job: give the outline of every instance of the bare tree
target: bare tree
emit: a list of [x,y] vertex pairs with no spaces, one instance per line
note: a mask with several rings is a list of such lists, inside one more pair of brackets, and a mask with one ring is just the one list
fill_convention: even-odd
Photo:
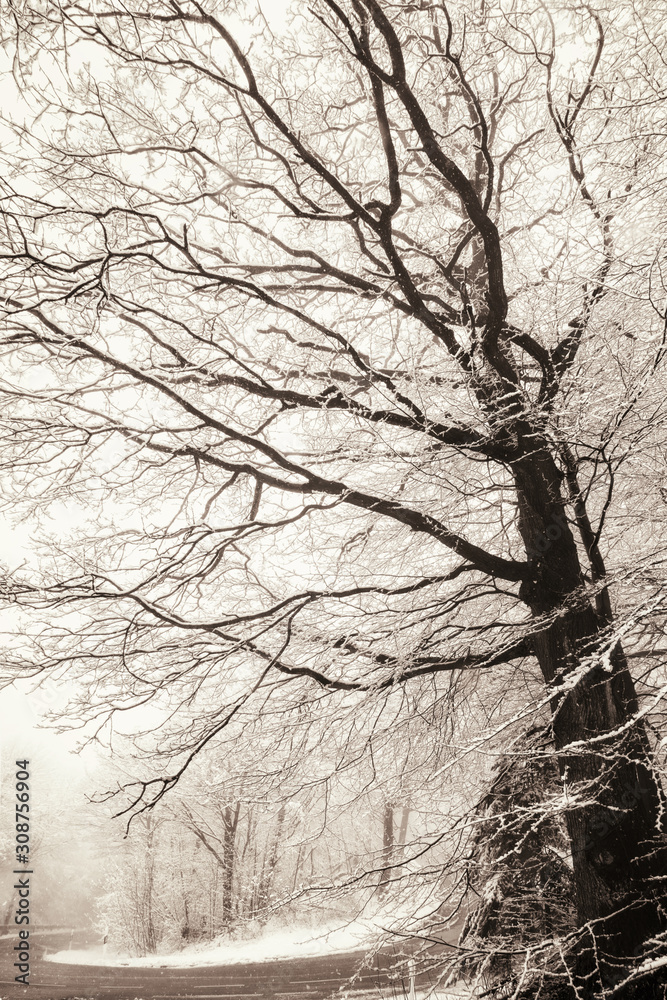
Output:
[[222,875],[221,883],[222,895],[221,917],[223,926],[228,927],[232,925],[234,917],[233,910],[233,886],[236,863],[236,841],[241,803],[238,799],[235,804],[222,806],[217,803],[215,828],[204,818],[194,815],[191,808],[186,804],[185,811],[189,828],[200,842],[219,864]]
[[[664,922],[664,801],[651,727],[659,716],[665,681],[655,643],[665,625],[659,481],[664,468],[664,95],[663,26],[655,6],[621,0],[610,13],[587,6],[485,2],[391,4],[383,0],[318,0],[282,26],[248,3],[51,3],[12,5],[5,31],[25,103],[4,156],[4,465],[9,499],[40,523],[57,509],[96,529],[86,546],[44,544],[40,568],[28,565],[7,583],[7,595],[27,608],[64,614],[10,661],[10,671],[67,673],[82,683],[77,718],[102,728],[115,711],[150,702],[164,709],[174,768],[131,789],[128,810],[151,809],[222,732],[239,739],[261,715],[277,754],[304,775],[329,746],[339,763],[365,752],[400,719],[485,687],[490,749],[531,714],[548,721],[563,794],[548,804],[565,815],[579,932],[533,953],[513,989],[526,989],[540,964],[559,995],[661,996]],[[641,664],[633,680],[626,650]]]

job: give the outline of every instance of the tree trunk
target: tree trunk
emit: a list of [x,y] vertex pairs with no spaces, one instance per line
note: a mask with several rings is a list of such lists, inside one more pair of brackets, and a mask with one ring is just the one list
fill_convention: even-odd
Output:
[[235,863],[235,844],[240,808],[240,801],[237,801],[235,807],[228,806],[222,811],[223,829],[223,854],[224,864],[222,870],[222,919],[224,927],[230,927],[233,920],[233,882]]
[[398,846],[404,847],[406,842],[409,818],[411,810],[409,806],[404,806],[402,809],[401,819],[397,841]]
[[384,866],[380,874],[378,885],[378,894],[382,894],[386,891],[386,887],[390,877],[391,871],[390,866],[394,848],[394,809],[393,804],[385,801],[383,813],[383,848],[382,857]]
[[279,855],[279,850],[286,813],[285,803],[281,803],[277,817],[275,830],[269,851],[263,866],[259,884],[257,909],[261,912],[266,909],[270,901],[272,888]]
[[144,955],[157,953],[158,937],[154,921],[153,902],[154,878],[155,867],[154,846],[155,827],[150,812],[146,817],[147,840],[146,844],[147,872],[147,881],[144,895],[145,909],[141,916],[141,925],[140,930]]
[[[522,598],[540,622],[532,643],[547,689],[555,689],[551,704],[553,736],[565,792],[572,803],[565,813],[571,843],[578,922],[588,930],[574,969],[584,995],[592,995],[600,985],[610,986],[625,978],[642,943],[663,929],[665,842],[658,830],[663,794],[651,768],[650,750],[643,722],[633,721],[638,706],[635,688],[619,643],[612,649],[604,664],[599,656],[611,625],[608,614],[603,618],[586,597],[577,548],[565,515],[560,472],[545,450],[514,464],[520,511],[519,525],[533,573],[522,587]],[[645,982],[639,995],[649,997]]]

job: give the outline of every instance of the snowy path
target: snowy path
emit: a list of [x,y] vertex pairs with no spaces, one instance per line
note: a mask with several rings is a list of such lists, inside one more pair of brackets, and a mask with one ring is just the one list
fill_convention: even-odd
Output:
[[[350,997],[362,990],[365,995],[386,1000],[404,1000],[409,994],[409,984],[396,968],[393,956],[386,954],[377,956],[371,968],[361,968],[364,956],[363,951],[341,955],[322,955],[309,958],[275,960],[215,967],[209,965],[192,968],[100,967],[39,961],[31,962],[31,984],[27,989],[12,984],[10,949],[4,947],[0,953],[0,996],[5,1000],[24,997],[28,1000],[65,1000],[69,998],[94,998],[98,1000],[268,1000],[322,1000],[335,994]],[[454,990],[438,994],[438,1000],[462,996]],[[418,990],[429,985],[418,981]]]
[[296,960],[369,950],[378,937],[378,927],[369,921],[356,920],[345,925],[333,924],[316,929],[296,926],[290,929],[271,930],[260,937],[231,940],[220,940],[192,945],[172,954],[164,955],[158,954],[139,958],[120,955],[101,946],[79,950],[65,950],[49,956],[49,961],[58,963],[140,968],[222,966],[292,959]]

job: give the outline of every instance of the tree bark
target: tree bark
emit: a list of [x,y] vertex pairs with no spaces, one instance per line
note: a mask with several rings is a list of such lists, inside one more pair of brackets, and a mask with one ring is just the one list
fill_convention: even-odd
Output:
[[276,825],[270,848],[262,869],[257,896],[258,901],[257,910],[261,912],[266,909],[269,903],[279,855],[279,849],[282,836],[286,812],[286,805],[282,802],[277,816]]
[[222,813],[223,827],[223,855],[224,863],[222,869],[222,919],[224,927],[230,927],[233,920],[233,880],[235,864],[235,844],[240,808],[240,800],[234,807],[227,805]]
[[[553,737],[565,793],[571,802],[565,813],[571,844],[578,921],[588,937],[577,957],[574,970],[582,995],[592,995],[600,986],[609,987],[624,979],[641,944],[665,928],[663,905],[665,898],[665,843],[659,827],[664,795],[651,766],[650,748],[643,722],[637,720],[638,698],[620,644],[614,645],[604,665],[600,657],[605,640],[611,642],[609,612],[603,618],[586,596],[577,547],[566,518],[560,471],[545,449],[515,463],[514,472],[519,500],[519,525],[531,568],[531,576],[522,586],[521,596],[539,622],[532,644],[547,688],[554,692],[551,702]],[[639,995],[649,997],[645,983]]]
[[382,894],[386,891],[386,887],[390,877],[391,871],[390,866],[394,849],[394,805],[390,802],[385,802],[383,812],[383,848],[382,857],[384,866],[380,873],[378,884],[378,894]]

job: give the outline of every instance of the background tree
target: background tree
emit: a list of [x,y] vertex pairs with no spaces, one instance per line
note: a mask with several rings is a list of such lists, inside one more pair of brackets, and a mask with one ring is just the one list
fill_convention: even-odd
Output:
[[[562,994],[661,995],[664,888],[663,796],[648,718],[663,700],[664,676],[648,642],[664,630],[659,483],[664,468],[663,97],[662,23],[655,5],[620,2],[611,13],[573,4],[429,3],[392,5],[381,0],[319,0],[287,26],[270,21],[250,4],[49,4],[12,4],[5,37],[24,96],[4,156],[4,450],[8,497],[40,527],[58,511],[96,529],[86,545],[44,546],[40,569],[29,565],[7,584],[8,596],[55,623],[15,657],[14,670],[65,672],[81,681],[80,719],[102,728],[117,710],[151,703],[166,718],[162,749],[175,758],[161,775],[129,788],[128,810],[150,810],[222,732],[241,740],[259,718],[293,768],[330,754],[337,768],[380,745],[398,719],[462,701],[486,677],[487,746],[519,723],[497,699],[520,677],[519,714],[548,717],[561,782],[579,934],[532,957]],[[641,655],[638,678],[631,676],[626,649]]]
[[[287,930],[307,937],[322,936],[351,923],[352,945],[358,948],[379,938],[375,925],[388,926],[411,914],[402,897],[401,859],[411,859],[411,896],[420,895],[414,910],[432,895],[434,850],[428,850],[428,867],[421,873],[422,891],[417,862],[430,835],[422,817],[414,818],[407,845],[406,809],[400,809],[392,855],[388,859],[384,836],[385,791],[378,787],[378,771],[371,782],[365,760],[342,782],[325,773],[308,788],[283,780],[273,785],[262,771],[263,756],[248,748],[231,762],[221,746],[214,746],[205,757],[198,758],[156,814],[160,823],[134,822],[129,838],[108,847],[104,864],[110,889],[99,902],[99,925],[103,927],[110,949],[141,954],[175,950],[199,940],[220,937],[241,940]],[[127,763],[113,775],[107,763],[106,783],[119,785],[126,777]],[[431,824],[438,830],[440,818],[432,802],[427,809]],[[403,791],[417,802],[424,785],[419,789]],[[117,746],[115,756],[118,762],[123,758]],[[354,918],[360,913],[364,919],[357,925]]]
[[199,818],[195,818],[190,808],[185,806],[189,827],[200,842],[216,860],[220,866],[222,877],[222,924],[229,927],[233,920],[233,891],[236,862],[236,839],[241,803],[238,799],[233,805],[217,806],[214,827]]

